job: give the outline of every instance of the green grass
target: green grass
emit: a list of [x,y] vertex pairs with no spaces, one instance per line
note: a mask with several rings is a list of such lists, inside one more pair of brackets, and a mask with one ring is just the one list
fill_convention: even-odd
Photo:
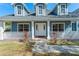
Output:
[[[38,56],[36,55],[41,56],[57,56],[55,55],[59,56],[57,55],[61,56],[65,55],[63,56],[69,55],[73,55],[68,53],[67,54],[63,53],[51,53],[39,54],[40,53],[33,54],[31,50],[30,52],[31,47],[29,45],[22,42],[16,41],[0,41],[0,56],[33,56],[31,55]],[[79,45],[79,41],[64,41],[64,42],[60,40],[55,44],[58,45]],[[34,43],[35,42],[31,43],[33,46]],[[49,41],[49,43],[50,43],[50,42]],[[53,44],[52,43],[52,45],[53,45]]]
[[62,39],[56,41],[58,42],[54,43],[52,42],[54,41],[48,41],[48,44],[51,45],[75,45],[79,46],[79,41],[73,41],[61,40]]
[[22,42],[14,41],[0,41],[0,55],[5,56],[26,56],[24,55],[28,56],[26,55],[32,55],[32,52],[26,52],[25,49],[24,44]]

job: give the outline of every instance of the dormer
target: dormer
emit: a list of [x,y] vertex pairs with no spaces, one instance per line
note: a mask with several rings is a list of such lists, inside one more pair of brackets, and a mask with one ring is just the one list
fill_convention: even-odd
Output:
[[66,3],[58,3],[57,6],[57,14],[60,15],[68,15],[68,4]]
[[13,4],[14,8],[14,15],[17,16],[23,16],[28,15],[29,12],[27,11],[23,3],[15,3]]
[[35,7],[36,16],[46,16],[46,4],[44,3],[37,3],[36,2]]

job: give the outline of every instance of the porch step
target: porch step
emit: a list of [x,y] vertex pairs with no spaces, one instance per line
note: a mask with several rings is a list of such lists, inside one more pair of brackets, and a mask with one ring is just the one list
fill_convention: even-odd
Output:
[[35,38],[31,40],[35,41],[47,41],[47,39],[43,38]]

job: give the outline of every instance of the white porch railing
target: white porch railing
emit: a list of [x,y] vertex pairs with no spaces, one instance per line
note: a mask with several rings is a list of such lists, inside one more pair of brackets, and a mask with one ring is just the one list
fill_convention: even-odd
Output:
[[[18,39],[16,40],[20,39],[24,39],[25,38],[24,35],[26,33],[20,32],[4,32],[3,35],[3,39],[11,39],[9,40],[14,39]],[[29,33],[28,31],[28,36],[31,37],[30,31]]]
[[50,36],[52,40],[54,38],[61,39],[61,36],[60,35],[64,32],[60,31],[62,32],[56,32],[50,31]]
[[73,34],[71,24],[70,24],[66,30],[61,34],[61,38],[64,39],[71,39],[71,38]]
[[[79,39],[79,31],[71,31],[68,33],[66,33],[65,31],[65,36],[64,34],[63,38],[61,37],[62,33],[64,33],[64,32],[54,32],[57,33],[54,35],[53,33],[55,33],[52,31],[51,30],[50,35],[51,39],[55,38],[55,36],[56,35],[56,37],[57,39]],[[12,40],[16,39],[17,40],[26,38],[24,37],[24,33],[22,32],[3,32],[5,33],[1,33],[0,38],[1,41],[2,39],[5,40]],[[28,33],[28,38],[31,38],[31,32]]]
[[[74,31],[70,30],[69,32],[56,32],[54,33],[56,34],[52,34],[55,32],[52,31],[51,30],[50,35],[51,39],[57,38],[58,39],[72,39],[70,40],[76,39],[74,40],[79,39],[79,31]],[[63,33],[64,33],[64,34],[63,35]]]

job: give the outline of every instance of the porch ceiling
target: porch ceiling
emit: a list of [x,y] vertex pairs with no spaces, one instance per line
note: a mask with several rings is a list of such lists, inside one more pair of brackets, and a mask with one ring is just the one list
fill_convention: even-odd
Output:
[[5,17],[0,17],[0,21],[72,21],[79,20],[79,17],[53,17],[41,16],[43,17],[37,16],[3,16]]

